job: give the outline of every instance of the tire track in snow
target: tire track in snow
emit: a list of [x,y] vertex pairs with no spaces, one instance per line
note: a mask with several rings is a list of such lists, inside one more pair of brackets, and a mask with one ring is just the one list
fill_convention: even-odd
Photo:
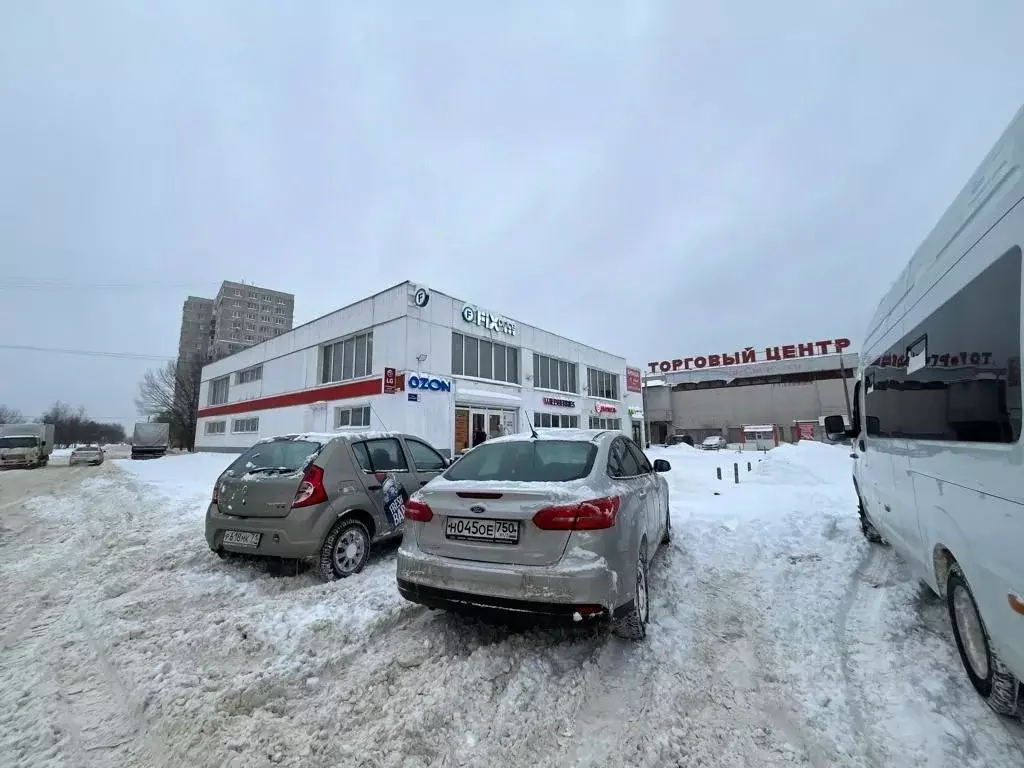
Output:
[[572,748],[560,764],[578,766],[596,766],[620,763],[621,759],[612,760],[621,742],[631,733],[637,723],[647,720],[651,707],[655,667],[646,653],[631,641],[609,636],[597,655],[596,663],[588,672],[589,678],[586,690],[575,714],[575,726],[572,733]]
[[[891,578],[892,563],[889,555],[877,545],[870,545],[851,578],[836,621],[836,640],[845,692],[845,701],[851,717],[854,733],[860,734],[862,738],[856,749],[874,765],[885,765],[889,759],[887,752],[876,741],[873,724],[868,723],[865,715],[866,695],[855,674],[857,650],[854,645],[869,645],[871,641],[864,631],[884,631],[884,622],[881,616],[885,595],[883,590],[876,588]],[[851,624],[857,625],[855,630],[851,629]]]
[[[98,583],[89,578],[91,559],[109,543],[107,530],[124,523],[116,504],[110,515],[103,503],[92,503],[97,490],[105,499],[110,485],[74,489],[85,478],[110,476],[114,468],[103,467],[89,473],[63,468],[54,486],[52,473],[41,470],[25,484],[23,502],[33,499],[32,511],[22,514],[28,524],[18,533],[17,549],[47,544],[37,567],[12,571],[22,584],[14,589],[25,597],[15,608],[21,616],[3,637],[4,662],[17,670],[20,680],[30,677],[35,683],[16,701],[16,711],[3,715],[4,725],[49,743],[42,754],[25,755],[37,764],[53,763],[80,766],[162,765],[165,751],[148,749],[149,739],[141,715],[141,707],[133,703],[129,686],[123,684],[111,659],[85,611],[75,603],[84,599],[80,585],[95,587]],[[31,493],[39,488],[47,491],[45,495]]]

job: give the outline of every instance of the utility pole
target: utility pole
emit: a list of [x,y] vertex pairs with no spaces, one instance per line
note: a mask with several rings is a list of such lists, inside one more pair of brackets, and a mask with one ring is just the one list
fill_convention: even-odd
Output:
[[651,425],[647,402],[647,372],[643,373],[641,393],[642,399],[643,420],[645,429],[644,439],[645,443],[644,448],[649,447],[652,442],[651,435]]

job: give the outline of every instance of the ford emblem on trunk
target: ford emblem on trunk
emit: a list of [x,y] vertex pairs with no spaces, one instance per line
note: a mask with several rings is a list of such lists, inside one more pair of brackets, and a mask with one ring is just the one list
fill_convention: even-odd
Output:
[[470,511],[477,514],[481,514],[485,512],[485,507],[481,505],[474,505],[470,507]]

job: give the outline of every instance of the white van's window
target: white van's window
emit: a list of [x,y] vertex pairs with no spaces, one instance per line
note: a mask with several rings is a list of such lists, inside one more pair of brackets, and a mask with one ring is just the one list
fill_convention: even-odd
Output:
[[868,367],[865,400],[868,432],[871,436],[966,442],[1011,443],[1018,441],[1021,430],[1020,334],[1022,254],[1019,246],[1005,253]]

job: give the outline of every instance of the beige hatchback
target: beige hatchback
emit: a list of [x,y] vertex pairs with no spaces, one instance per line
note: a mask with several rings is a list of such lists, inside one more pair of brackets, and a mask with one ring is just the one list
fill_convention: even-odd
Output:
[[388,494],[394,480],[411,495],[449,466],[448,460],[424,440],[403,433],[375,432],[290,434],[261,440],[236,459],[217,479],[207,511],[205,533],[209,547],[218,554],[237,553],[291,559],[314,558],[319,575],[326,580],[348,577],[364,569],[373,544],[403,535],[405,518]]

